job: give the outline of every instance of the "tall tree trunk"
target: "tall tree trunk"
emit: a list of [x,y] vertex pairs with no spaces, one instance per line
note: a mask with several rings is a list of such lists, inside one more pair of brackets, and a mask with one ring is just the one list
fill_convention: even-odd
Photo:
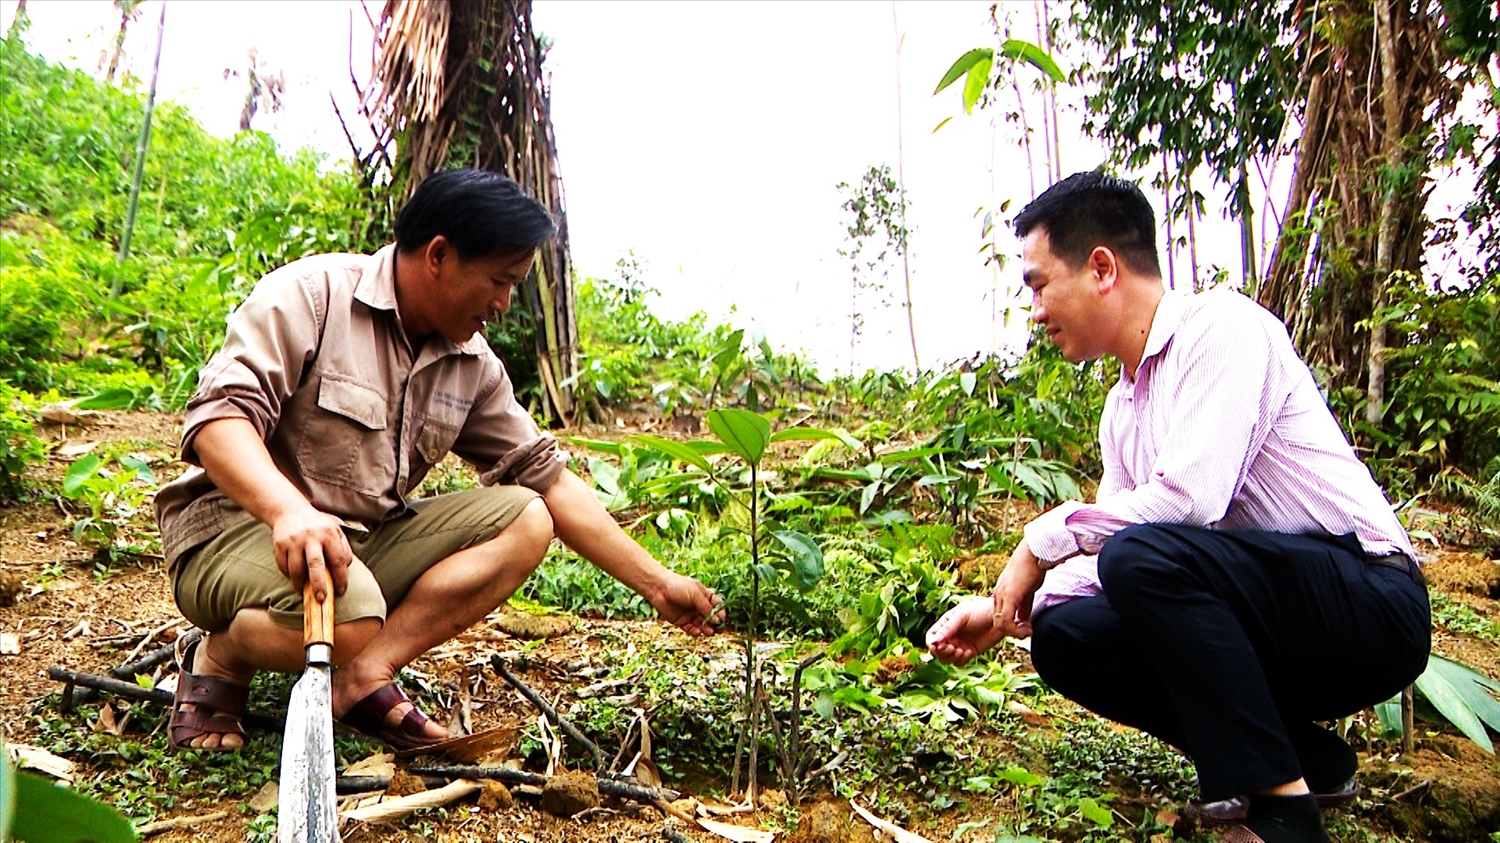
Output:
[[1319,4],[1329,19],[1312,28],[1307,97],[1301,120],[1303,128],[1282,230],[1258,298],[1287,321],[1300,351],[1331,389],[1360,388],[1365,396],[1364,420],[1378,424],[1385,398],[1383,359],[1393,341],[1378,324],[1367,332],[1363,326],[1383,304],[1392,272],[1420,272],[1424,193],[1420,186],[1433,129],[1425,114],[1432,107],[1456,102],[1461,86],[1441,70],[1443,34],[1429,5],[1401,0],[1379,0],[1372,4]]
[[[1384,307],[1396,236],[1398,187],[1396,173],[1400,171],[1403,161],[1403,139],[1396,129],[1401,125],[1402,93],[1397,78],[1395,31],[1390,0],[1374,0],[1375,26],[1382,73],[1381,99],[1385,126],[1383,149],[1386,165],[1391,172],[1381,193],[1371,311],[1376,314]],[[1383,414],[1384,400],[1384,359],[1386,348],[1386,325],[1376,319],[1371,326],[1365,413],[1365,422],[1378,426]]]
[[573,282],[565,203],[550,112],[550,88],[543,66],[545,47],[531,28],[531,0],[429,0],[386,0],[378,34],[377,80],[369,95],[378,137],[395,145],[397,154],[390,156],[392,199],[403,200],[430,174],[445,167],[471,167],[506,174],[551,211],[560,226],[558,236],[545,247],[521,290],[534,330],[534,362],[541,389],[541,413],[567,424],[574,409],[572,390],[564,385],[578,369],[578,354]]

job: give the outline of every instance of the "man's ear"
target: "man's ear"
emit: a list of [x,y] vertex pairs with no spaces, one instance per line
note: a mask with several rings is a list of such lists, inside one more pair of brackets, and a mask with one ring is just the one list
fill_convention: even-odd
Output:
[[444,261],[449,259],[454,255],[451,244],[444,235],[435,235],[422,250],[423,265],[433,277],[437,276]]
[[1094,248],[1090,253],[1087,259],[1087,267],[1094,274],[1099,294],[1109,293],[1119,281],[1121,268],[1118,255],[1107,247],[1101,245]]

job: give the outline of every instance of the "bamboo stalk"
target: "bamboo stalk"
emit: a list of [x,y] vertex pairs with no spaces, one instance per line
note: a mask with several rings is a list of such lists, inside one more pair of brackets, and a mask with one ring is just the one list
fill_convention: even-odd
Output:
[[[124,228],[116,262],[123,262],[128,256],[139,203],[139,194],[143,178],[145,157],[149,147],[151,126],[163,40],[166,3],[163,3],[158,24],[158,36],[151,80],[145,106],[142,128],[139,136],[134,164],[134,172]],[[111,286],[110,299],[118,298],[121,292],[122,280],[118,272]]]

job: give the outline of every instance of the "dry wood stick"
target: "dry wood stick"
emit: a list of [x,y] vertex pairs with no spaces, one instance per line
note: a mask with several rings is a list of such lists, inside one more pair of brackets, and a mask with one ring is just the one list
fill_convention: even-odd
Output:
[[[109,670],[108,676],[129,682],[138,674],[151,670],[174,656],[177,642],[159,648],[132,663],[127,663]],[[73,706],[86,704],[93,701],[98,696],[98,689],[86,687],[82,689],[73,689],[71,699],[65,694],[63,701],[63,708],[65,712]],[[195,628],[184,634],[185,638],[184,644],[189,644],[203,633]]]
[[[170,707],[174,701],[174,694],[158,688],[145,688],[133,682],[124,681],[110,677],[72,671],[53,665],[47,671],[50,678],[65,683],[64,700],[68,697],[67,691],[76,685],[112,693],[119,697],[158,704]],[[280,718],[248,711],[243,719],[245,725],[270,730],[283,731],[285,722]]]
[[231,816],[231,812],[226,810],[200,815],[179,817],[147,823],[135,827],[135,833],[142,838],[169,831],[195,827],[201,824],[225,819]]
[[[550,781],[548,776],[499,766],[449,765],[429,765],[425,766],[413,766],[407,769],[412,775],[429,776],[445,779],[466,778],[479,778],[492,779],[513,784],[544,786]],[[671,801],[680,798],[682,793],[664,788],[657,788],[606,778],[597,778],[597,785],[600,793],[646,802],[661,800]]]
[[581,733],[572,723],[561,716],[552,706],[548,704],[532,689],[508,670],[502,657],[497,654],[491,658],[491,665],[505,680],[519,691],[535,706],[547,716],[572,738],[589,749],[596,762],[596,770],[604,771],[607,762],[603,752],[597,745]]
[[177,618],[150,630],[146,634],[130,653],[125,657],[124,662],[128,664],[158,635],[174,627],[187,622],[185,618]]

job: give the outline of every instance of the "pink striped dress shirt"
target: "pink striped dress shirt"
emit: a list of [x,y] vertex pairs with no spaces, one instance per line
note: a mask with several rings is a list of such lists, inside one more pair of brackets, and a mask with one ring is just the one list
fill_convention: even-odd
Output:
[[1033,614],[1064,600],[1099,593],[1095,555],[1111,535],[1130,525],[1144,523],[1195,524],[1219,529],[1266,530],[1294,534],[1354,534],[1369,555],[1402,552],[1417,558],[1407,534],[1369,469],[1357,458],[1278,318],[1241,294],[1227,289],[1191,295],[1167,294],[1158,306],[1135,379],[1123,373],[1108,395],[1100,425],[1103,472],[1095,503],[1066,502],[1039,516],[1024,528],[1028,545],[1049,572],[1033,603]]

